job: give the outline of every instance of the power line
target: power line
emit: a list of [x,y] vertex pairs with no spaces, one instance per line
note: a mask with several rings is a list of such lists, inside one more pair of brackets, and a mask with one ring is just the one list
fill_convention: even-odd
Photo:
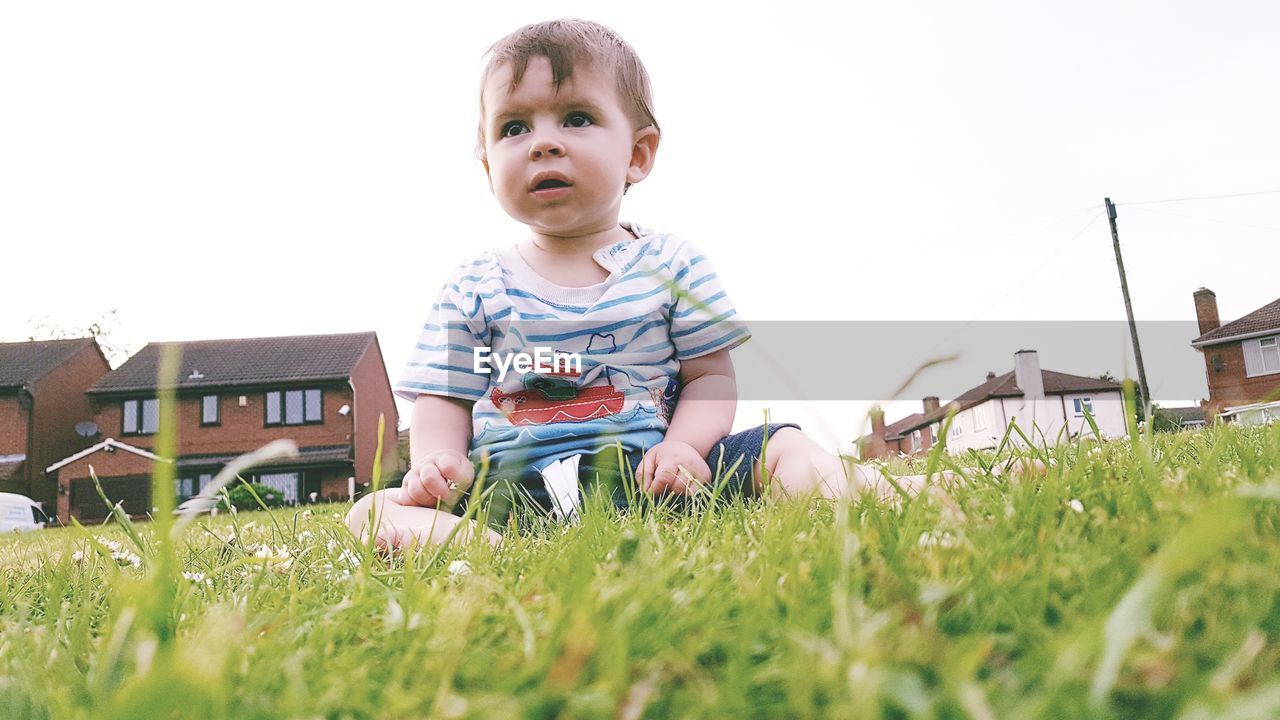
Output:
[[1179,202],[1244,197],[1280,193],[1280,189],[1241,193],[1188,197],[1133,202],[1115,203],[1119,206],[1128,206]]
[[1148,208],[1140,208],[1133,208],[1143,212],[1152,213],[1189,219],[1194,219],[1198,220],[1248,228],[1266,230],[1280,232],[1280,227],[1262,225],[1225,220],[1200,216],[1196,216]]
[[979,320],[984,315],[1012,294],[1034,275],[1042,269],[1093,225],[1105,213],[1099,212],[1065,242],[1057,248],[1037,266],[1025,275],[1014,285],[1002,295],[980,312],[957,326],[955,331],[932,346],[929,353],[934,354],[947,343],[956,338],[963,330]]
[[1094,224],[1104,213],[1098,212],[1085,225],[1032,270],[1024,276],[1012,287],[969,321],[966,325],[975,321],[992,309],[1018,289],[1028,280],[1037,273]]

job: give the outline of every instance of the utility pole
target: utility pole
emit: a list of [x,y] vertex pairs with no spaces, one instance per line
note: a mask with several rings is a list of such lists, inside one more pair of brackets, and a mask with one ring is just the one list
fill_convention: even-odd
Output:
[[[1142,355],[1122,258],[1116,221],[1117,217],[1116,208],[1108,196],[1104,201],[1112,235],[1114,251],[1129,325],[1138,372],[1142,399],[1141,403],[1145,406],[1149,406],[1152,402],[1148,387]],[[1143,407],[1144,417],[1147,409]]]

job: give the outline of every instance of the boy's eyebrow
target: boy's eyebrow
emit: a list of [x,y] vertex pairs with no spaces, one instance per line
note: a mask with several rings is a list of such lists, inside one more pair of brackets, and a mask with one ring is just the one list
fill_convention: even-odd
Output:
[[[571,97],[556,103],[555,107],[561,110],[574,109],[581,109],[599,117],[603,112],[596,103],[586,100]],[[499,106],[499,111],[491,115],[491,122],[498,122],[511,118],[527,116],[531,110],[525,106],[513,106],[509,107]]]

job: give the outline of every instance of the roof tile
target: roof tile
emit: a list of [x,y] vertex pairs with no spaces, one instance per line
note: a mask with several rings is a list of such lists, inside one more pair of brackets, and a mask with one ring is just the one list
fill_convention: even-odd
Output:
[[105,376],[87,391],[91,394],[99,394],[154,391],[157,386],[157,374],[164,347],[177,344],[182,352],[178,383],[179,390],[343,379],[349,377],[358,361],[376,337],[373,332],[346,334],[233,339],[169,343],[150,343],[120,367]]
[[78,338],[74,339],[21,342],[13,343],[0,343],[0,387],[15,388],[29,386],[45,374],[64,362],[82,348],[95,342],[93,338]]
[[1193,343],[1205,343],[1215,340],[1257,333],[1264,333],[1271,330],[1280,331],[1280,299],[1276,300],[1233,321],[1227,323],[1198,337]]

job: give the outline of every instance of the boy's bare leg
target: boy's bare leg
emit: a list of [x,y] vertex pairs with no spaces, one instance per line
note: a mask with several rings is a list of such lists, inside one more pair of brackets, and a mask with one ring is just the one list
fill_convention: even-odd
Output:
[[[896,499],[899,491],[874,466],[849,463],[825,450],[796,428],[784,428],[770,435],[766,451],[766,468],[772,480],[773,492],[784,496],[816,494],[825,498],[856,497],[868,493],[881,499]],[[926,475],[903,475],[894,477],[894,482],[905,492],[915,496],[930,485],[932,491],[945,494],[944,487],[964,480],[950,471],[943,470],[937,473],[931,486]],[[1042,475],[1046,470],[1044,464],[1032,458],[1018,458],[1006,464],[992,469],[996,476],[1007,475],[1012,479]],[[754,468],[755,487],[759,492],[765,484],[761,463],[757,461]]]
[[[855,497],[868,493],[884,499],[895,497],[897,492],[875,467],[845,462],[842,458],[828,452],[796,428],[782,428],[769,437],[766,451],[765,466],[771,478],[774,493],[786,496],[816,494],[824,498]],[[895,481],[905,491],[916,495],[925,485],[925,475],[894,477]],[[758,460],[753,471],[757,492],[765,486],[761,464]]]
[[[361,498],[348,513],[345,523],[358,539],[367,537],[371,509],[376,503],[379,526],[377,533],[377,543],[379,547],[390,548],[406,547],[412,544],[425,545],[439,545],[445,543],[463,519],[443,511],[420,506],[401,504],[399,488],[390,488]],[[468,543],[477,527],[475,520],[467,520],[465,526],[456,531],[453,540],[459,543]],[[501,541],[501,536],[488,528],[483,528],[485,539],[495,548]]]

